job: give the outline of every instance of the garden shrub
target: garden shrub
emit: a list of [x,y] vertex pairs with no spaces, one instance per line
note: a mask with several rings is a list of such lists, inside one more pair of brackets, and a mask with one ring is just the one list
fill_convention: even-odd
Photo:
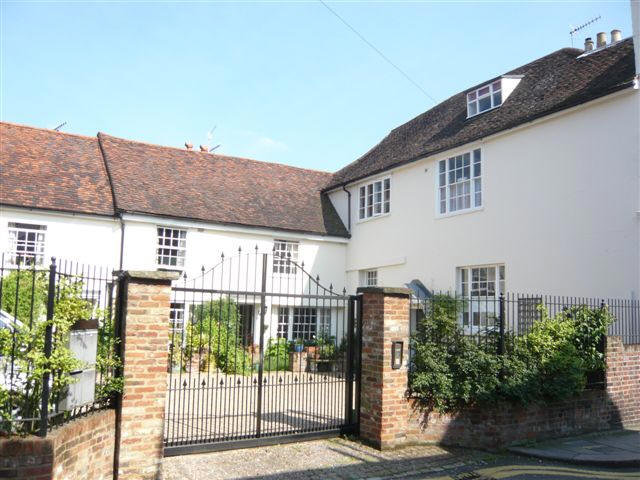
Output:
[[236,303],[230,299],[221,299],[207,302],[195,306],[191,313],[191,321],[186,324],[186,336],[183,348],[183,369],[194,360],[198,361],[198,367],[200,371],[207,371],[217,368],[227,374],[249,374],[252,368],[250,356],[243,346],[239,322],[240,316]]
[[412,394],[430,407],[445,412],[457,410],[466,406],[505,400],[521,404],[544,400],[560,400],[579,394],[585,387],[587,373],[603,369],[605,365],[603,342],[612,317],[606,308],[573,307],[553,317],[543,308],[541,320],[535,323],[528,334],[518,337],[506,333],[504,355],[497,354],[499,336],[494,332],[486,332],[481,343],[464,335],[456,315],[463,307],[460,300],[441,294],[430,300],[428,310],[417,326],[417,331],[411,340],[413,352],[410,380]]
[[[65,396],[69,385],[75,381],[70,372],[83,368],[83,363],[74,356],[68,345],[71,327],[76,321],[90,319],[94,313],[104,319],[98,330],[98,349],[96,359],[97,384],[95,394],[95,401],[104,401],[122,389],[122,378],[115,378],[114,371],[122,364],[116,355],[111,320],[105,312],[99,311],[94,312],[91,303],[82,298],[83,283],[75,278],[62,278],[58,280],[53,320],[47,321],[46,316],[46,307],[48,292],[48,281],[45,272],[25,271],[13,271],[2,279],[2,308],[20,321],[22,325],[14,324],[14,331],[0,328],[0,368],[6,380],[10,379],[11,357],[15,358],[13,362],[14,381],[9,394],[9,385],[0,385],[0,419],[7,421],[11,418],[37,417],[40,409],[43,373],[49,373],[51,381],[49,408],[53,407],[55,403]],[[52,325],[52,351],[48,360],[44,353],[45,332],[48,325]],[[20,424],[13,425],[19,429]]]
[[411,371],[411,385],[412,393],[434,408],[444,411],[451,411],[480,400],[489,399],[497,386],[500,363],[494,354],[487,351],[487,347],[476,343],[462,334],[458,327],[457,313],[462,307],[460,300],[444,295],[438,295],[431,300],[429,310],[418,326],[416,335],[412,338],[413,364]]
[[290,342],[284,338],[270,338],[267,344],[264,357],[264,369],[268,371],[289,370],[289,353],[291,349]]

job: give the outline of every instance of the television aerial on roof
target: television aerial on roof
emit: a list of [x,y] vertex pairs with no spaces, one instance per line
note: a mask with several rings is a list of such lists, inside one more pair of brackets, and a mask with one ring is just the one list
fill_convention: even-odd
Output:
[[574,27],[570,26],[570,30],[571,44],[572,48],[574,45],[574,34],[592,24],[601,19],[601,15],[597,15],[599,16],[593,18],[585,23],[576,27]]
[[[209,142],[213,139],[213,132],[216,130],[217,126],[214,126],[207,134],[207,138]],[[208,152],[211,153],[217,149],[222,145],[220,144],[218,144],[214,146],[210,148],[209,148]]]

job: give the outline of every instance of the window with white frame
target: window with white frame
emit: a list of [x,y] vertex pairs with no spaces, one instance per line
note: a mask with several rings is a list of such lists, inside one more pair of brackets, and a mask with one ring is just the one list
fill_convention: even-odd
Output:
[[170,329],[173,331],[180,332],[184,329],[185,307],[184,303],[176,303],[172,302],[170,305]]
[[495,323],[499,310],[499,297],[501,293],[505,293],[505,265],[487,265],[479,266],[458,268],[458,291],[462,298],[461,323],[466,332],[474,332],[484,329],[490,330],[495,328]]
[[277,334],[278,338],[284,338],[290,340],[311,340],[320,334],[329,334],[331,330],[331,310],[328,308],[306,307],[279,307],[278,312],[278,327]]
[[500,106],[502,102],[502,83],[500,79],[467,94],[467,102],[468,118],[496,107]]
[[442,215],[482,207],[482,160],[481,149],[476,149],[471,152],[466,152],[462,154],[439,161],[438,180],[438,212]]
[[390,177],[364,185],[359,188],[359,219],[361,220],[386,214],[390,212]]
[[289,339],[289,307],[279,307],[278,312],[277,337],[280,338]]
[[331,308],[320,308],[318,312],[318,328],[317,330],[319,335],[329,336],[331,333]]
[[274,243],[273,268],[273,273],[280,274],[296,274],[296,264],[298,261],[298,257],[299,243],[294,241],[280,240],[275,240]]
[[46,226],[42,225],[19,223],[10,222],[8,225],[8,232],[9,248],[8,252],[9,258],[9,262],[13,264],[38,265],[43,263],[44,258]]
[[371,287],[373,286],[377,286],[378,282],[378,271],[376,270],[368,270],[366,271],[365,272],[365,286]]
[[308,307],[293,307],[292,340],[300,339],[305,340],[310,340],[315,338],[317,330],[317,309]]
[[186,243],[187,231],[180,229],[168,227],[157,227],[157,264],[162,266],[179,267],[184,267],[186,254]]

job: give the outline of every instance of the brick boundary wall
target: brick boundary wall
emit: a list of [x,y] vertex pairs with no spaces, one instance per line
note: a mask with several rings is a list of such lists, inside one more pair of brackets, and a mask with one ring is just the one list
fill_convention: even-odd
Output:
[[620,424],[624,426],[631,425],[640,425],[640,344],[624,345],[619,337],[607,337],[607,359],[606,386],[610,401],[615,406],[616,412],[620,419]]
[[539,403],[526,406],[519,406],[504,402],[492,408],[472,408],[456,414],[441,414],[434,412],[426,412],[412,401],[408,400],[410,408],[407,437],[408,442],[436,442],[441,444],[471,447],[496,448],[529,440],[540,440],[600,431],[640,424],[640,345],[623,345],[619,337],[608,337],[606,355],[607,368],[606,375],[606,390],[586,390],[578,397],[559,402]]
[[14,480],[73,480],[78,479],[111,480],[113,476],[115,433],[115,410],[107,409],[88,414],[52,430],[46,438],[31,436],[0,439],[0,478]]
[[[408,290],[377,287],[359,289],[358,293],[362,294],[362,361],[360,435],[364,441],[381,449],[393,448],[406,444],[426,442],[479,448],[497,448],[524,441],[574,435],[640,424],[640,345],[623,345],[619,337],[607,337],[607,355],[606,390],[588,390],[578,397],[564,401],[519,406],[505,402],[492,407],[472,408],[453,414],[443,414],[425,411],[418,403],[408,398],[407,354],[409,342],[409,317]],[[401,369],[391,370],[391,343],[395,340],[403,341],[405,346],[404,363]]]

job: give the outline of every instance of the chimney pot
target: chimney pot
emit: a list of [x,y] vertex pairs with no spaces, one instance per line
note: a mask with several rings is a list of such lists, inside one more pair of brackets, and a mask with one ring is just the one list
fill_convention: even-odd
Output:
[[619,29],[615,29],[611,31],[611,43],[617,42],[621,40],[622,38],[622,33]]
[[584,49],[586,51],[592,51],[594,47],[594,45],[593,41],[591,37],[587,37],[585,40]]
[[187,150],[192,150],[193,148],[193,144],[189,142],[185,142],[185,144],[184,144]]
[[596,45],[598,49],[599,48],[606,46],[607,42],[607,36],[606,32],[601,32],[597,33],[597,41]]
[[207,145],[200,145],[200,151],[203,152],[208,152],[209,150],[209,146]]

